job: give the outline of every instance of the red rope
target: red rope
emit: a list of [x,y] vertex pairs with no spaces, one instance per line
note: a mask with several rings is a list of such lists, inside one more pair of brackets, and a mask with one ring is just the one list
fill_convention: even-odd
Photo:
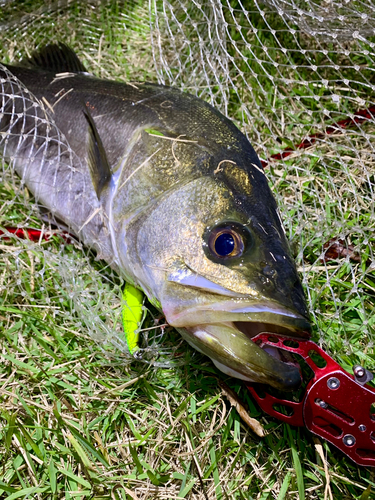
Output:
[[[32,241],[37,242],[41,239],[48,241],[50,239],[50,235],[40,230],[34,229],[16,228],[10,227],[6,227],[6,231],[22,239],[29,239]],[[9,240],[10,238],[4,231],[0,230],[0,236],[2,236],[2,239]]]
[[291,155],[296,151],[306,149],[314,144],[318,140],[332,134],[337,133],[354,125],[360,124],[366,121],[375,119],[375,106],[368,107],[369,108],[355,112],[353,116],[341,120],[332,125],[328,126],[324,132],[310,135],[301,142],[291,147],[286,147],[282,152],[271,155],[268,161],[266,160],[261,160],[261,163],[264,169],[268,166],[269,161],[276,160],[280,160],[286,158]]
[[40,240],[49,241],[54,234],[59,236],[64,239],[67,244],[72,243],[72,236],[68,233],[56,233],[49,231],[44,231],[36,229],[22,228],[6,227],[6,231],[7,232],[0,230],[0,238],[4,240],[9,240],[12,238],[6,234],[6,232],[10,233],[22,239],[28,239],[34,242],[39,242]]

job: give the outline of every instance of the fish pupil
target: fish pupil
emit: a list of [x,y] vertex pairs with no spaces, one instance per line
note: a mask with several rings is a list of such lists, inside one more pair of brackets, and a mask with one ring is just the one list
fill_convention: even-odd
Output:
[[240,257],[246,251],[252,247],[252,241],[249,229],[245,226],[235,221],[225,221],[213,227],[208,227],[205,234],[203,236],[203,247],[207,257],[217,262],[224,264],[227,260]]
[[235,241],[233,236],[229,233],[222,233],[216,238],[215,245],[215,250],[218,255],[224,257],[230,255],[233,251],[235,247]]

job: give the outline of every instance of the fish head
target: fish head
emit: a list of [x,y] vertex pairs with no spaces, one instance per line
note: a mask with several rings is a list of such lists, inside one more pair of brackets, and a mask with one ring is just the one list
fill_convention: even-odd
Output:
[[304,294],[290,250],[275,201],[260,163],[247,163],[232,155],[230,159],[216,159],[211,169],[201,170],[201,175],[191,176],[168,189],[127,226],[127,248],[122,251],[128,261],[123,265],[132,269],[136,282],[141,286],[151,301],[162,310],[168,323],[176,328],[189,343],[199,351],[209,356],[223,372],[245,380],[264,383],[287,390],[295,389],[301,383],[298,367],[282,361],[278,352],[274,357],[250,340],[260,332],[280,333],[297,338],[309,337],[310,326]]

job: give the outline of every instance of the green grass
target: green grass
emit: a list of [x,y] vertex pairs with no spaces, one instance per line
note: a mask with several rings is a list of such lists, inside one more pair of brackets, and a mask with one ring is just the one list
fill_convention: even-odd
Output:
[[[158,327],[164,321],[149,303],[142,360],[130,358],[123,344],[120,320],[122,282],[113,272],[77,244],[67,245],[57,233],[52,240],[40,244],[15,239],[0,242],[0,491],[3,498],[72,499],[252,499],[325,499],[326,476],[317,441],[306,429],[290,427],[262,413],[243,384],[218,372],[209,360],[186,345],[172,328]],[[60,15],[32,15],[47,3],[27,0],[7,4],[0,13],[0,24],[15,18],[18,29],[0,30],[2,61],[17,60],[48,41],[65,41],[75,49],[90,71],[101,77],[134,80],[161,80],[188,88],[199,85],[198,93],[227,111],[251,138],[262,157],[282,150],[357,108],[356,97],[364,97],[364,106],[372,102],[374,95],[362,86],[373,78],[374,57],[361,55],[357,44],[348,57],[331,44],[315,44],[302,33],[292,36],[274,13],[263,18],[252,3],[248,19],[238,11],[223,10],[232,42],[225,47],[235,61],[227,67],[236,89],[225,87],[225,74],[216,75],[196,57],[198,38],[208,35],[203,13],[188,9],[188,15],[180,10],[169,26],[174,29],[172,38],[161,15],[159,23],[165,70],[157,46],[151,47],[148,12],[143,2],[104,2],[95,9],[83,2],[70,4]],[[280,163],[271,163],[267,169],[304,282],[314,323],[314,337],[348,370],[358,362],[374,370],[374,309],[375,305],[373,196],[375,171],[373,145],[375,132],[372,122],[342,136],[328,138]],[[322,439],[333,499],[370,499],[375,490],[373,470],[359,467]],[[8,173],[0,188],[0,226],[42,227],[29,193],[22,191]],[[227,402],[218,384],[222,379],[242,398],[252,416],[259,419],[268,433],[263,439],[254,435]],[[335,236],[345,237],[361,253],[361,264],[344,260],[322,263],[323,244]],[[325,65],[320,76],[308,70],[308,58],[317,64]],[[289,50],[284,57],[266,23],[278,31],[278,41]],[[299,46],[316,50],[306,56],[290,51],[298,41]],[[343,67],[353,90],[340,90]],[[316,86],[316,79],[329,78],[328,89]],[[341,95],[340,106],[329,98],[332,91]],[[191,48],[183,44],[183,35],[191,37]],[[190,20],[195,17],[202,22],[196,30]],[[292,62],[298,66],[298,76],[289,69]],[[28,16],[26,24],[20,25],[19,14]],[[363,67],[359,74],[352,66],[354,61]],[[258,27],[258,34],[249,31],[250,24]],[[270,63],[270,58],[280,63],[279,70]],[[242,32],[234,28],[236,23],[242,24]],[[239,46],[242,56],[232,51]]]

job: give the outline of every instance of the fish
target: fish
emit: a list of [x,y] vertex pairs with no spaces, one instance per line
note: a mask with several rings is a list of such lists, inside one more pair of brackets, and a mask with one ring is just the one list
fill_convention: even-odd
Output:
[[144,292],[150,302],[164,314],[167,322],[176,329],[191,346],[211,359],[218,369],[226,374],[248,382],[263,383],[284,390],[295,390],[302,381],[298,366],[286,360],[276,349],[265,351],[252,340],[259,332],[277,333],[298,339],[308,338],[312,331],[304,292],[288,242],[276,202],[257,154],[246,137],[233,122],[203,100],[180,89],[146,82],[130,83],[100,79],[89,73],[74,51],[63,43],[48,45],[16,65],[3,65],[0,69],[0,151],[3,161],[9,165],[33,194],[40,207],[49,213],[58,226],[66,227],[130,283]]

